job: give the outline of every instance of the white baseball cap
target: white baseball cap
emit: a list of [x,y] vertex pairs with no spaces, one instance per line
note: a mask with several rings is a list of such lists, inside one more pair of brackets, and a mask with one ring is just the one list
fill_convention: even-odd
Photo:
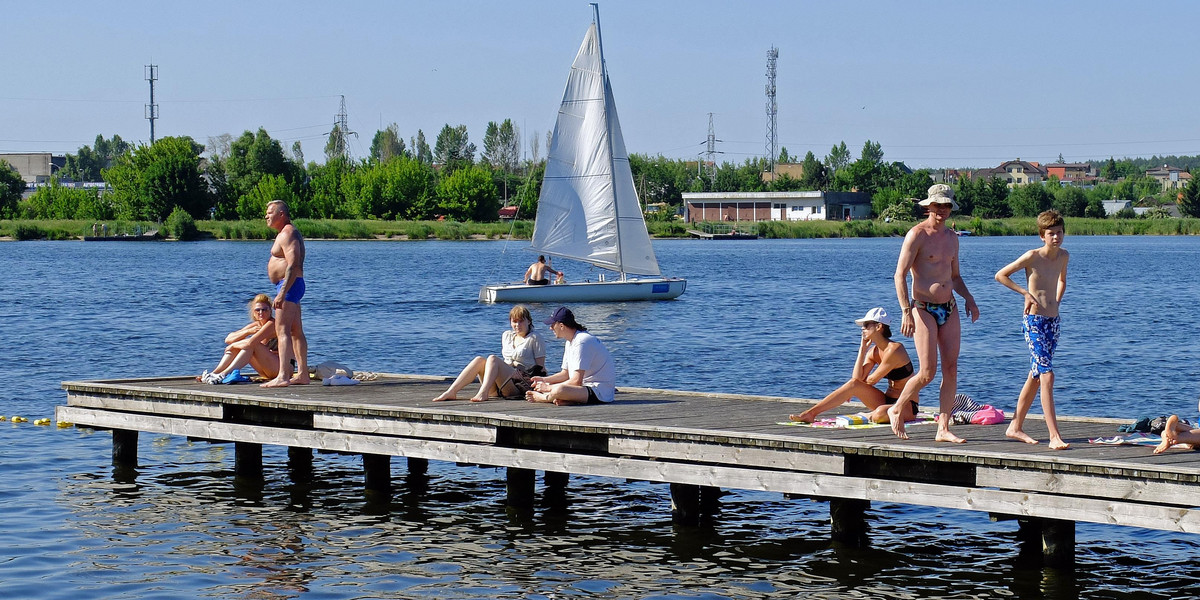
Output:
[[884,308],[880,307],[876,307],[869,310],[863,318],[857,319],[856,318],[855,323],[860,326],[868,322],[877,322],[886,325],[890,325],[891,319]]

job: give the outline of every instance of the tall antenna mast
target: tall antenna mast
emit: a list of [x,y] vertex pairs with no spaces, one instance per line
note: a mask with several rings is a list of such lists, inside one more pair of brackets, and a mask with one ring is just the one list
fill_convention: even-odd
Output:
[[715,133],[713,117],[713,113],[708,113],[709,120],[707,142],[707,148],[705,153],[708,164],[708,168],[710,181],[710,185],[715,185],[715,175],[716,171],[715,160],[716,148],[715,143],[722,141],[715,138]]
[[155,103],[154,94],[155,81],[158,79],[158,68],[156,64],[145,65],[145,78],[149,83],[150,89],[149,104],[145,105],[145,118],[149,119],[150,131],[150,142],[152,145],[155,141],[155,121],[158,117],[158,104]]
[[767,98],[766,107],[767,118],[766,141],[766,160],[769,171],[774,173],[777,157],[777,133],[776,124],[777,112],[776,89],[776,64],[778,56],[778,49],[772,45],[767,54],[767,74],[766,94]]

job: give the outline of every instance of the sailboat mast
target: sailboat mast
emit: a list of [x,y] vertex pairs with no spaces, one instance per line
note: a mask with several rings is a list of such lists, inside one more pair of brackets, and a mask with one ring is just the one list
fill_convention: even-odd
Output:
[[[611,125],[609,116],[610,108],[608,101],[610,95],[609,82],[604,54],[598,3],[590,3],[593,9],[600,60],[604,99],[604,117],[610,162],[610,177],[615,180],[616,166]],[[626,275],[623,265],[623,245],[620,233],[621,221],[619,202],[614,201],[613,206],[615,216],[617,265],[621,280],[626,280]],[[614,194],[616,187],[614,182]]]

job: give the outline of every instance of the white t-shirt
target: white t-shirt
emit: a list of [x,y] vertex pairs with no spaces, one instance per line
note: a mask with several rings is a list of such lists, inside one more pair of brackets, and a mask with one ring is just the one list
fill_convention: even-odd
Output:
[[585,371],[583,385],[592,388],[599,400],[603,402],[613,402],[615,393],[615,370],[611,355],[598,339],[586,332],[576,332],[573,340],[567,341],[561,367],[569,373],[581,370]]
[[540,336],[534,332],[530,332],[522,338],[510,329],[505,331],[502,336],[502,357],[504,362],[512,366],[518,366],[526,370],[534,366],[539,358],[544,359],[546,353],[544,344]]

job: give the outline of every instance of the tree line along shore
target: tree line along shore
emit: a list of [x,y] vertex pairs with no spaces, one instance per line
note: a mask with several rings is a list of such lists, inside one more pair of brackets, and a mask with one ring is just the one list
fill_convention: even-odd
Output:
[[[316,219],[298,219],[294,222],[307,239],[360,240],[465,240],[531,239],[533,221],[494,222],[343,220]],[[902,237],[916,221],[857,220],[853,221],[810,221],[796,222],[768,221],[735,223],[739,231],[753,232],[766,239]],[[261,221],[193,221],[190,228],[183,224],[115,220],[103,222],[108,237],[153,232],[164,239],[189,240],[270,240],[275,234]],[[1200,235],[1200,218],[1146,219],[1103,219],[1067,218],[1068,235]],[[69,220],[0,220],[0,238],[11,240],[78,240],[93,235],[93,227],[102,225],[95,221]],[[975,236],[1037,236],[1036,218],[983,219],[967,217],[954,219],[955,228]],[[656,238],[688,238],[687,229],[700,226],[675,222],[647,222],[648,231]]]
[[[97,136],[93,146],[83,146],[32,190],[12,166],[0,159],[0,219],[10,219],[0,233],[16,239],[67,239],[89,234],[93,222],[127,224],[169,232],[175,238],[259,239],[268,234],[261,220],[269,200],[285,200],[309,237],[344,239],[459,239],[508,236],[508,224],[500,221],[501,207],[515,207],[518,220],[535,216],[546,162],[540,155],[540,135],[532,135],[528,153],[522,153],[519,133],[510,120],[489,123],[478,154],[463,125],[443,127],[432,149],[419,129],[406,145],[395,123],[375,133],[369,156],[355,160],[346,153],[345,138],[336,128],[325,147],[325,163],[306,162],[298,142],[288,151],[262,128],[235,138],[226,133],[201,144],[184,135],[135,146],[120,139]],[[901,162],[884,160],[883,146],[867,139],[856,161],[843,141],[821,160],[810,151],[801,161],[782,150],[776,162],[757,157],[738,162],[715,163],[631,154],[628,160],[641,201],[657,210],[645,213],[649,231],[659,237],[684,237],[686,227],[679,219],[685,192],[854,191],[870,195],[873,221],[843,223],[756,222],[749,227],[765,238],[896,236],[923,215],[916,204],[931,184],[953,171],[911,170]],[[960,228],[978,235],[1025,235],[1024,219],[1053,207],[1082,229],[1071,233],[1117,234],[1136,233],[1170,234],[1191,233],[1195,225],[1171,215],[1200,218],[1200,177],[1181,176],[1182,188],[1168,189],[1147,170],[1148,161],[1171,163],[1176,170],[1200,166],[1200,157],[1154,157],[1150,159],[1109,159],[1086,185],[1053,177],[1033,183],[953,170]],[[1116,199],[1126,202],[1126,209],[1110,217],[1103,203]],[[798,167],[776,173],[775,163]],[[529,230],[513,231],[513,237],[528,237]],[[1134,218],[1165,223],[1132,224]]]

